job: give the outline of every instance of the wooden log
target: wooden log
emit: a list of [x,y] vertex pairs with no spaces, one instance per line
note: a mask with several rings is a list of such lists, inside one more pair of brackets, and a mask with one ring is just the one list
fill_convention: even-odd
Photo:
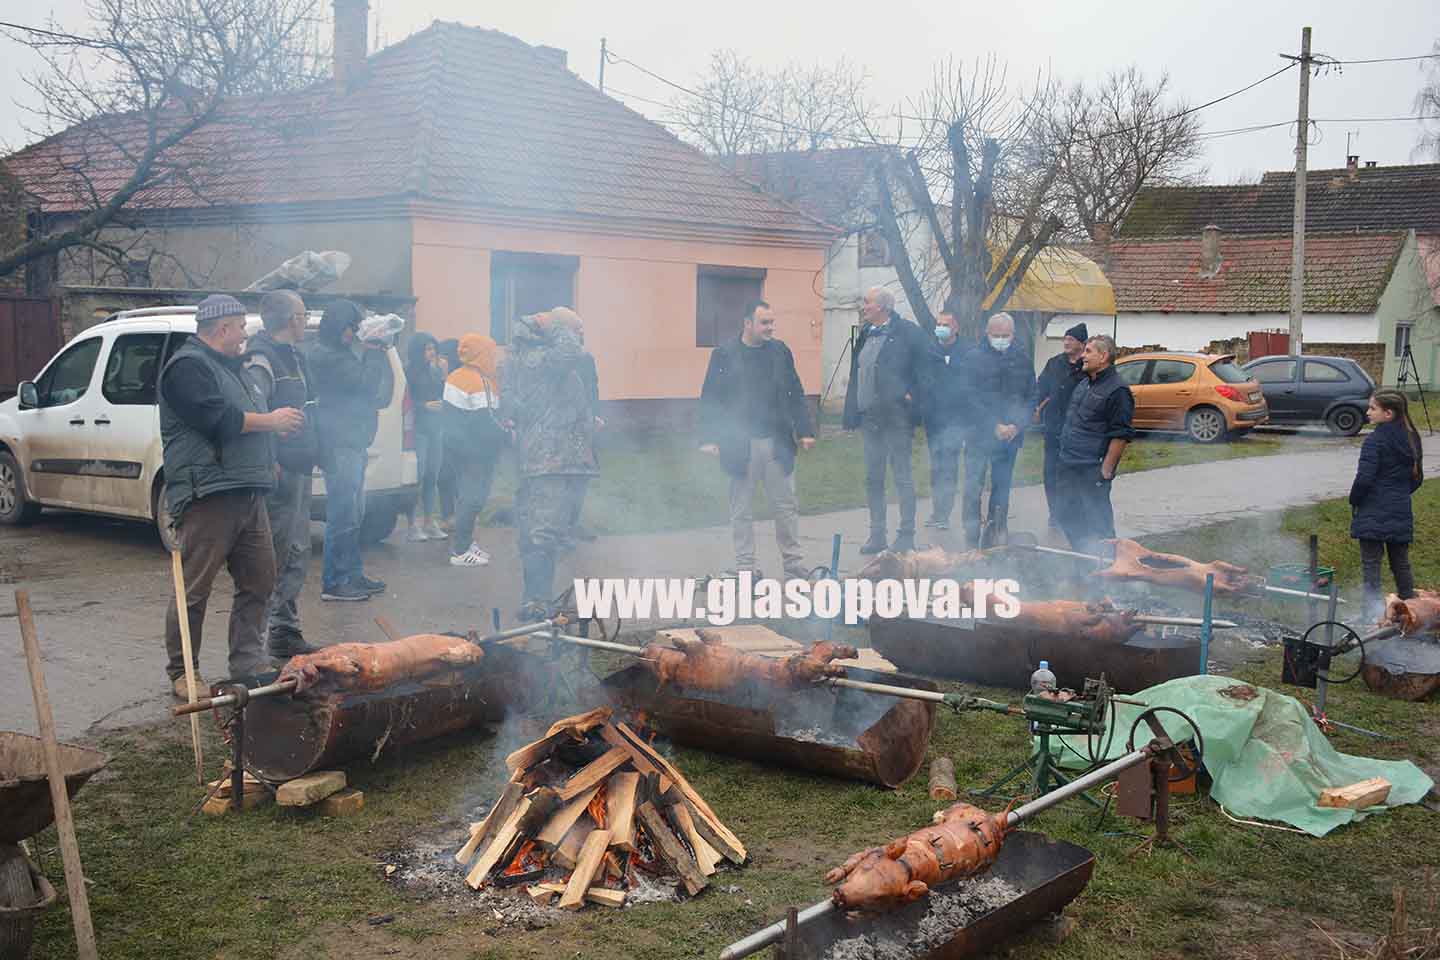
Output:
[[634,850],[634,813],[641,776],[638,772],[624,771],[613,774],[606,785],[606,804],[608,827],[612,832],[611,846],[622,851]]
[[586,892],[592,885],[600,869],[610,841],[610,831],[602,829],[596,829],[586,838],[564,893],[561,897],[559,905],[562,909],[577,910],[584,904]]
[[311,773],[283,784],[276,790],[276,801],[281,806],[302,807],[312,805],[337,792],[347,785],[346,774],[338,769]]
[[664,774],[680,787],[694,814],[707,821],[712,831],[724,842],[716,848],[738,864],[744,862],[748,854],[740,840],[728,829],[700,795],[674,766],[647,744],[624,723],[614,724],[615,729]]
[[584,815],[589,804],[602,787],[597,785],[586,792],[561,805],[558,811],[554,813],[535,837],[537,842],[551,848],[558,846],[578,819]]
[[630,759],[630,751],[620,747],[612,747],[609,751],[585,766],[571,777],[559,791],[561,801],[568,801],[602,783],[607,777]]
[[1333,787],[1322,790],[1317,804],[1322,807],[1360,809],[1382,804],[1387,800],[1391,789],[1391,783],[1383,778],[1373,778],[1343,787]]
[[[233,797],[223,797],[215,796],[207,799],[202,805],[202,812],[208,815],[217,816],[222,816],[234,810]],[[268,790],[261,788],[253,790],[247,789],[244,793],[242,811],[247,811],[269,803],[273,797]]]
[[469,864],[476,851],[489,842],[499,828],[511,814],[523,796],[523,788],[519,783],[507,783],[507,787],[480,825],[478,831],[472,830],[471,837],[456,855],[455,860],[463,866]]
[[647,801],[637,809],[637,817],[653,843],[657,854],[681,880],[690,895],[694,896],[706,887],[708,883],[695,861],[666,823],[663,817],[653,804]]
[[620,734],[618,730],[611,724],[605,724],[599,731],[602,739],[613,746],[621,747],[629,751],[632,763],[638,771],[646,775],[652,775],[660,781],[660,790],[668,789],[671,782],[650,759],[648,755],[638,750],[630,740]]
[[583,739],[588,731],[606,722],[612,713],[609,707],[602,707],[558,721],[551,726],[544,737],[513,752],[505,758],[507,767],[512,773],[525,770],[551,755],[559,744],[568,740],[573,741]]
[[552,899],[564,890],[563,885],[546,883],[527,887],[527,893],[535,903],[541,906],[548,906]]
[[743,847],[732,846],[727,839],[714,829],[709,820],[699,814],[697,810],[687,800],[686,805],[693,816],[693,821],[698,833],[716,850],[733,863],[742,866],[748,856]]
[[319,811],[322,816],[349,816],[361,812],[364,807],[364,794],[362,790],[350,788],[334,794],[322,800],[319,806]]
[[626,899],[626,892],[622,890],[616,890],[592,885],[585,893],[585,901],[612,907],[623,907]]
[[539,832],[561,804],[557,791],[549,787],[542,787],[525,795],[530,801],[529,807],[516,826],[517,835],[532,837]]
[[721,857],[697,831],[692,814],[687,804],[681,803],[671,808],[670,813],[680,835],[689,845],[694,854],[696,862],[701,872],[706,876],[712,876],[716,871],[716,866]]
[[581,817],[570,829],[551,855],[551,861],[563,869],[569,870],[575,868],[584,841],[595,828],[594,820],[587,815]]
[[956,800],[958,795],[958,789],[953,761],[947,757],[938,757],[931,763],[929,785],[929,794],[932,799],[952,801]]
[[[218,780],[207,782],[207,792],[211,797],[230,798],[233,783],[231,777],[227,773]],[[262,782],[247,771],[244,775],[245,791],[247,795],[252,789],[263,790]]]
[[523,797],[486,847],[467,876],[466,883],[473,889],[480,889],[493,869],[507,859],[507,853],[514,847],[518,834],[518,826],[520,821],[529,810],[531,803],[530,797]]

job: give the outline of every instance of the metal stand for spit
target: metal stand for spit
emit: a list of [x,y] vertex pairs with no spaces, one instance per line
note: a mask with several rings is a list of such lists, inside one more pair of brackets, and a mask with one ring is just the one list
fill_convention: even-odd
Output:
[[[1392,738],[1384,734],[1331,719],[1327,714],[1326,708],[1328,685],[1326,673],[1319,673],[1316,678],[1317,684],[1316,702],[1311,709],[1311,717],[1323,731],[1329,726],[1338,727],[1376,739],[1385,740]],[[1329,600],[1325,630],[1327,647],[1335,647],[1334,629],[1337,615],[1337,603],[1336,586],[1333,576],[1329,588]]]

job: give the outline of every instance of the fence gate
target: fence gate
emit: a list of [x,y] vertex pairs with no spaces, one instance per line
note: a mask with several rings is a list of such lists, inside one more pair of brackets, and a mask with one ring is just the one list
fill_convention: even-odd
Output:
[[1250,359],[1266,356],[1285,356],[1289,354],[1289,333],[1278,331],[1251,331],[1247,333]]
[[58,301],[47,298],[18,297],[0,294],[0,399],[14,396],[19,382],[34,378],[61,346]]

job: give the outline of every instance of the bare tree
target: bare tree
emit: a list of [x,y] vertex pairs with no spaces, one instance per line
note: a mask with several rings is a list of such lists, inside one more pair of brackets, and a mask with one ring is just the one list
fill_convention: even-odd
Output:
[[33,136],[63,135],[47,149],[38,168],[22,161],[11,166],[41,198],[69,212],[63,219],[40,219],[41,227],[19,244],[0,248],[0,277],[27,263],[82,245],[126,264],[134,252],[100,239],[102,229],[126,226],[131,203],[140,195],[174,187],[201,199],[207,171],[224,162],[222,151],[197,149],[194,136],[218,120],[228,97],[254,93],[269,93],[309,83],[320,74],[319,0],[87,0],[91,27],[85,35],[69,35],[58,30],[4,29],[4,36],[35,51],[45,63],[39,74],[25,79],[37,99]]
[[[1440,116],[1440,40],[1436,40],[1431,48],[1434,56],[1422,62],[1421,68],[1424,79],[1414,101],[1415,115],[1422,117],[1435,118]],[[1440,161],[1440,121],[1431,119],[1421,121],[1423,131],[1416,145],[1416,152],[1424,157]]]
[[1169,97],[1170,79],[1163,73],[1152,83],[1134,66],[1111,73],[1092,88],[1076,82],[1058,100],[1051,116],[1051,137],[1057,145],[1061,179],[1078,232],[1091,239],[1097,238],[1097,228],[1108,228],[1122,220],[1142,187],[1197,182],[1202,172],[1195,167],[1203,155],[1199,117]]
[[763,72],[733,50],[720,50],[711,54],[709,71],[696,86],[696,96],[682,96],[672,102],[673,123],[681,129],[683,136],[704,151],[719,156],[728,156],[759,151],[765,141],[766,132],[759,116],[765,109],[770,95],[771,81]]

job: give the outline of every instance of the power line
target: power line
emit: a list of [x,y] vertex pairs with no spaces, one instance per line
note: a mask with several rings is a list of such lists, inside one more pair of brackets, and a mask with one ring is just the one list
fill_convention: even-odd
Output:
[[1415,61],[1440,58],[1440,52],[1434,52],[1426,54],[1411,56],[1364,59],[1346,60],[1333,60],[1328,62],[1344,65],[1357,64],[1367,64]]

